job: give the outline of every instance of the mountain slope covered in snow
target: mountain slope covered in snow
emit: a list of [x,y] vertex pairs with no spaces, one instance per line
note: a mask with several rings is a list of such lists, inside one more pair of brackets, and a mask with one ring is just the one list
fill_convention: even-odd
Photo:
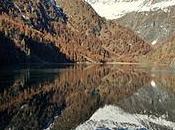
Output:
[[105,17],[108,19],[116,19],[121,17],[127,14],[127,13],[136,12],[143,12],[158,11],[160,9],[164,11],[164,12],[168,12],[168,7],[175,5],[175,1],[173,0],[85,0],[92,5],[92,6],[97,12],[100,16]]
[[87,0],[85,1],[89,2],[99,15],[108,19],[117,19],[117,20],[120,24],[130,28],[136,32],[143,38],[149,42],[153,44],[154,44],[163,40],[165,40],[173,35],[175,30],[174,28],[175,24],[174,20],[175,16],[175,9],[174,11],[175,1],[173,0],[123,0]]

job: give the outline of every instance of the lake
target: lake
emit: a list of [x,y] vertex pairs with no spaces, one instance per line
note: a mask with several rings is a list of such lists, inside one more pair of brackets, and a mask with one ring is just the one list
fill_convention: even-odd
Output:
[[128,65],[115,65],[70,65],[34,66],[7,68],[1,68],[0,73],[0,130],[53,130],[90,130],[175,130],[175,69],[170,67],[160,66]]

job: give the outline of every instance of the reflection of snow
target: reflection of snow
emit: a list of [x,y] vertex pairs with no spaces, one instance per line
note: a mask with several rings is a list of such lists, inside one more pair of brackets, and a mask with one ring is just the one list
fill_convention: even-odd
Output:
[[[90,120],[99,121],[108,121],[117,122],[119,124],[124,124],[122,123],[135,126],[136,126],[140,128],[143,128],[143,125],[137,120],[135,116],[129,114],[124,112],[121,108],[113,106],[105,106],[104,108],[100,109],[95,113],[93,115],[90,119]],[[115,127],[115,126],[116,125],[112,126]]]
[[157,86],[154,80],[151,81],[151,86],[154,87],[156,87]]
[[153,74],[150,75],[153,77],[157,76],[153,73]]
[[[53,128],[54,124],[54,122],[53,121],[50,125],[49,123],[49,126],[46,128],[42,130],[51,130]],[[55,116],[54,119],[54,121],[58,119],[57,118],[60,116]]]
[[50,124],[48,128],[44,129],[45,130],[51,130],[52,129],[54,124],[52,124],[54,123]]
[[139,114],[131,114],[126,112],[120,108],[116,106],[109,105],[102,108],[98,109],[92,116],[89,120],[82,124],[77,127],[76,130],[94,130],[100,128],[106,128],[110,130],[111,130],[114,128],[129,128],[132,130],[139,129],[148,130],[146,129],[152,130],[151,126],[150,125],[146,126],[151,128],[146,128],[145,123],[146,125],[150,123],[156,124],[160,126],[166,126],[166,127],[171,129],[175,128],[175,123],[170,121],[165,120],[163,117],[159,117],[159,118],[152,115],[151,116]]

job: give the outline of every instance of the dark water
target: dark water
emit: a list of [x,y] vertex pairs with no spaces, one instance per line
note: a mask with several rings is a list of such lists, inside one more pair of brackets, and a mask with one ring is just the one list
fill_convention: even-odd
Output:
[[43,67],[40,66],[19,68],[4,68],[0,70],[0,130],[45,130],[43,129],[66,130],[74,129],[81,130],[171,130],[175,129],[175,73],[173,68],[135,65],[87,65],[65,66],[55,66],[49,67],[51,66]]

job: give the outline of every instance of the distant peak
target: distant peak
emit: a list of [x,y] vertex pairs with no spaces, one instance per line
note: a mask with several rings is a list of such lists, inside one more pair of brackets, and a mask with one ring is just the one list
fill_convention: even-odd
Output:
[[163,10],[168,7],[173,6],[175,5],[175,1],[173,0],[86,0],[86,2],[87,2],[92,5],[92,6],[100,16],[105,17],[108,19],[115,19],[120,18],[125,15],[132,12],[143,12],[156,11],[160,9]]

